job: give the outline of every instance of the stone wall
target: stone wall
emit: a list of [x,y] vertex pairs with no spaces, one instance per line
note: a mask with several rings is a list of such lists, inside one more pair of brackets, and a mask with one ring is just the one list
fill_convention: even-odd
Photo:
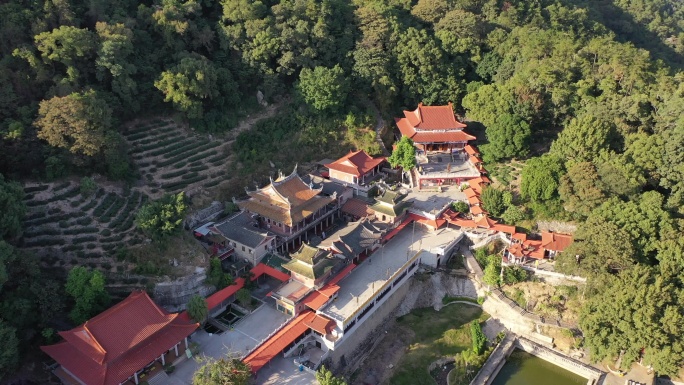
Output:
[[605,377],[605,373],[600,370],[565,355],[552,349],[545,347],[523,337],[518,337],[516,343],[516,347],[538,357],[539,357],[560,367],[578,375],[593,381],[593,383],[597,384],[601,383],[601,380]]
[[204,268],[197,268],[194,274],[172,281],[159,283],[155,286],[153,295],[155,302],[169,311],[176,311],[183,310],[191,297],[195,295],[206,297],[214,291],[214,287],[204,285],[206,274]]
[[477,298],[477,291],[474,285],[467,277],[452,275],[447,272],[428,272],[422,269],[410,281],[399,288],[367,319],[356,329],[352,335],[334,350],[324,364],[335,372],[347,375],[353,373],[364,359],[370,355],[383,336],[389,322],[398,317],[404,315],[417,308],[430,307],[440,310],[443,306],[442,299],[445,295]]

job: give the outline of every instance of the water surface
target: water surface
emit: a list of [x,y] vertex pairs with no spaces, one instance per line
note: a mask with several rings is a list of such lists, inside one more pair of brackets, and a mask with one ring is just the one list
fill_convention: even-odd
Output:
[[562,368],[542,359],[520,350],[516,349],[511,354],[491,385],[586,385],[588,380]]

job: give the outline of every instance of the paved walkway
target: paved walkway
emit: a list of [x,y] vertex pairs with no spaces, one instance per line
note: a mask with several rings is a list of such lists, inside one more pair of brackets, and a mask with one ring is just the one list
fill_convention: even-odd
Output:
[[[220,334],[210,334],[202,330],[197,331],[193,336],[192,342],[200,344],[200,356],[218,358],[230,356],[237,356],[241,357],[256,347],[258,343],[264,339],[289,318],[286,315],[267,305],[264,305],[252,313],[244,317],[234,326],[234,330],[224,332]],[[200,365],[195,359],[189,359],[178,365],[170,378],[183,384],[191,384],[193,375]]]
[[258,372],[256,382],[257,385],[313,385],[318,384],[313,374],[307,371],[299,371],[298,367],[293,362],[293,357],[285,358],[279,355],[279,356],[273,359]]
[[514,347],[516,337],[509,333],[494,350],[476,376],[471,382],[472,385],[483,385],[497,374],[502,364],[510,350]]

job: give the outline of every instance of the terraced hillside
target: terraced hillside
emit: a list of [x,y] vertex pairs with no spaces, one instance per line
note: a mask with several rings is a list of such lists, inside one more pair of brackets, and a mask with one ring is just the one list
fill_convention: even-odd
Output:
[[223,169],[228,157],[228,141],[213,138],[209,135],[194,135],[181,128],[171,120],[159,120],[135,124],[124,134],[131,147],[130,152],[148,188],[143,188],[150,195],[155,197],[164,193],[176,193],[180,191],[192,192],[201,188],[206,189],[217,186],[226,177]]
[[142,191],[100,187],[90,196],[82,196],[78,182],[69,181],[60,183],[28,184],[24,186],[28,211],[24,224],[23,247],[42,257],[41,261],[47,266],[68,268],[74,265],[84,265],[99,269],[112,274],[126,272],[127,267],[112,257],[120,247],[140,244],[143,240],[141,235],[134,230],[134,216],[136,211],[148,198]]

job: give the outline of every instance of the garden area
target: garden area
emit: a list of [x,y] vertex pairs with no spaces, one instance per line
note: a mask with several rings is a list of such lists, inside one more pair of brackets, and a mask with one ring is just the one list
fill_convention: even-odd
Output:
[[453,358],[473,349],[473,341],[470,322],[474,321],[478,323],[483,321],[489,316],[478,307],[465,304],[453,304],[443,308],[438,312],[430,308],[416,309],[397,320],[400,332],[411,335],[410,341],[389,382],[394,385],[402,385],[435,384],[435,378],[445,377],[438,372],[442,371],[440,365],[432,373],[428,372],[429,366],[438,359],[445,358]]

